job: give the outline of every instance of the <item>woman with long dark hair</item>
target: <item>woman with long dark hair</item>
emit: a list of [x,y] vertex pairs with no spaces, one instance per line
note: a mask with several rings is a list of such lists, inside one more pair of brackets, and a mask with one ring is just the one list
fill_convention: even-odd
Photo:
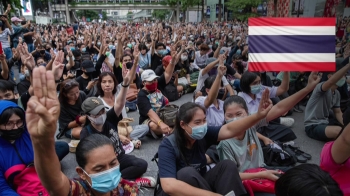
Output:
[[181,106],[178,113],[173,134],[163,140],[159,148],[159,173],[161,185],[164,193],[171,195],[224,195],[233,190],[237,196],[247,194],[240,179],[236,165],[230,160],[221,161],[213,168],[208,171],[206,166],[207,162],[205,154],[206,150],[212,145],[217,144],[219,141],[231,138],[245,131],[252,125],[258,122],[265,117],[273,105],[268,96],[268,89],[262,97],[258,112],[246,118],[226,124],[221,127],[208,127],[206,120],[206,110],[200,105],[193,103],[186,103]]

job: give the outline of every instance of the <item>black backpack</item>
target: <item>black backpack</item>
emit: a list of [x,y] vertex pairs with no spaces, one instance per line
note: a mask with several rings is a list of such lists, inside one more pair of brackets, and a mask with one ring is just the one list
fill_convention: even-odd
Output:
[[280,146],[281,148],[282,149],[275,148],[272,144],[262,147],[264,158],[264,163],[268,166],[293,166],[296,164],[297,160],[296,156],[294,153],[286,151],[285,146],[278,142],[273,142],[276,144]]
[[171,80],[166,86],[164,89],[164,93],[163,93],[165,97],[167,97],[170,102],[175,101],[179,99],[179,96],[176,85],[175,86],[174,82],[172,78]]

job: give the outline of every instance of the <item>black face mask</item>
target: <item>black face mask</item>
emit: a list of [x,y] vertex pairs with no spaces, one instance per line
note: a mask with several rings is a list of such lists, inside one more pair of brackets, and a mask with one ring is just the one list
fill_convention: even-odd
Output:
[[24,132],[24,128],[22,127],[20,128],[19,128],[11,130],[0,130],[0,137],[1,137],[6,140],[10,141],[11,140],[15,140],[21,137],[22,133]]
[[218,99],[222,100],[223,99],[225,94],[225,90],[224,89],[220,89],[218,93],[217,98]]
[[41,55],[45,54],[45,50],[40,50],[40,54],[43,54]]
[[47,48],[46,51],[49,52],[50,52],[51,48]]

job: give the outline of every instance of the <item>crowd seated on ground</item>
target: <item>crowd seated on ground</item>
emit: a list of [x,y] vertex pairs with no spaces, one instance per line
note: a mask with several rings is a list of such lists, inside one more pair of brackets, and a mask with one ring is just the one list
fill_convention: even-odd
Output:
[[[115,20],[104,23],[89,22],[69,25],[53,24],[44,25],[34,24],[24,18],[11,15],[9,6],[0,16],[0,147],[1,158],[0,165],[0,195],[107,195],[141,194],[141,187],[155,188],[155,195],[230,195],[230,191],[237,195],[281,196],[286,195],[350,195],[350,184],[346,177],[350,174],[350,107],[347,75],[350,69],[350,20],[346,17],[338,19],[335,53],[337,67],[334,72],[248,72],[249,62],[248,22],[237,20],[223,22],[182,23],[158,22],[121,23]],[[322,149],[320,166],[305,163],[312,157],[291,142],[297,138],[292,126],[296,123],[290,114],[294,112],[304,113],[305,134],[311,139],[327,142]],[[143,158],[128,154],[128,146],[131,145],[142,152],[141,142],[146,136],[152,141],[161,140],[157,155],[159,172],[157,176],[145,176],[149,164]],[[62,172],[60,162],[69,152],[68,142],[80,139],[75,151],[78,178],[70,179]],[[190,94],[191,100],[181,105],[175,103],[186,94]],[[266,183],[266,187],[258,187],[259,182]],[[130,119],[131,112],[137,119]],[[278,157],[271,161],[268,156]],[[295,167],[296,162],[303,163]],[[133,120],[135,125],[128,125]]]

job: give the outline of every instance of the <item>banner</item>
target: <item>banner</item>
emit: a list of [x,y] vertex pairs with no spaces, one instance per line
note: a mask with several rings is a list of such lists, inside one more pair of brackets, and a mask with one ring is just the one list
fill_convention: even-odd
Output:
[[250,18],[248,22],[249,28],[249,65],[248,69],[251,71],[335,71],[335,18]]
[[30,0],[20,0],[21,4],[22,8],[23,7],[22,11],[22,15],[25,16],[31,16],[33,15],[32,10],[32,8]]

